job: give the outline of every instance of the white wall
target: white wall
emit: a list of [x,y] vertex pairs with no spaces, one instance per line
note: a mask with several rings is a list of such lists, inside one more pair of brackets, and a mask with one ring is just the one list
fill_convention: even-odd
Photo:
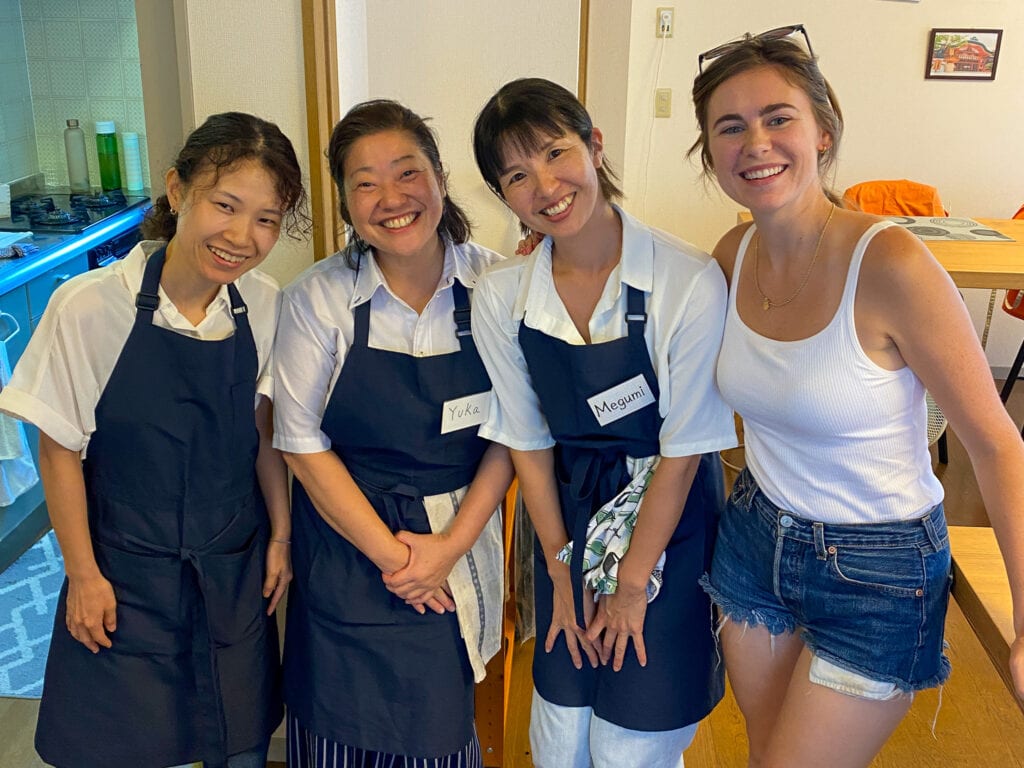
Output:
[[418,113],[432,118],[431,125],[439,134],[442,159],[448,169],[452,196],[465,208],[474,224],[474,240],[511,254],[519,237],[516,221],[484,185],[473,160],[471,134],[473,120],[488,98],[506,81],[522,76],[541,76],[555,81],[575,92],[577,80],[580,0],[476,0],[470,3],[459,0],[346,0],[338,6],[365,5],[370,97],[385,97],[399,100]]
[[[182,116],[188,130],[200,124],[210,114],[234,110],[252,113],[277,124],[292,141],[307,181],[309,152],[306,128],[301,11],[301,0],[184,0],[183,7],[186,15],[188,68],[191,72],[194,114]],[[307,242],[296,242],[283,235],[262,268],[284,285],[312,262],[312,246]]]
[[[656,7],[670,4],[665,0],[632,0],[632,30],[623,38],[629,49],[628,108],[623,179],[628,208],[651,224],[669,230],[709,250],[735,220],[736,205],[712,188],[705,190],[695,167],[683,155],[697,135],[689,96],[700,52],[741,35],[799,22],[806,24],[821,67],[837,92],[847,122],[835,186],[840,191],[855,182],[876,178],[909,178],[936,185],[947,208],[955,215],[1007,218],[1024,202],[1022,128],[1024,117],[1024,2],[1013,0],[925,0],[916,4],[878,0],[731,0],[727,3],[676,1],[676,36],[663,42],[654,38]],[[930,29],[938,27],[1003,28],[1003,43],[995,82],[925,80],[924,73]],[[1021,323],[996,310],[988,348],[990,363],[996,368],[1007,368],[1021,340]],[[673,117],[656,120],[652,117],[654,87],[673,88]],[[989,291],[964,291],[979,331],[984,321]],[[600,13],[602,5],[617,0],[593,0],[592,12]],[[590,81],[590,92],[601,86]]]

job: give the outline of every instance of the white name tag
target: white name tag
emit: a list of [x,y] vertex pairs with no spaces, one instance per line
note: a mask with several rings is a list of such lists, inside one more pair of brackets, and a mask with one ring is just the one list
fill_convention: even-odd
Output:
[[489,413],[491,390],[447,401],[443,405],[441,434],[446,434],[466,428],[482,424],[486,419]]
[[599,424],[605,426],[641,409],[655,402],[655,397],[643,375],[640,374],[603,392],[588,398],[587,402]]

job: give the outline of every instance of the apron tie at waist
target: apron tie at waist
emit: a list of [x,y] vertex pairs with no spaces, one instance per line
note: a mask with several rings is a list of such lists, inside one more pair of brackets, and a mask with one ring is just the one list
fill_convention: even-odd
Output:
[[206,597],[207,581],[202,559],[203,551],[188,547],[169,547],[142,540],[126,533],[124,539],[153,553],[172,556],[191,565],[198,588],[196,592],[197,600],[195,611],[197,620],[193,625],[193,656],[196,660],[194,678],[201,709],[207,710],[201,719],[203,723],[203,761],[206,768],[225,768],[227,759],[227,726],[216,651],[216,641],[211,630],[212,623],[209,602]]
[[181,560],[189,562],[192,566],[199,586],[197,612],[204,621],[196,621],[193,631],[193,653],[197,660],[195,667],[195,680],[200,702],[209,702],[203,728],[204,764],[207,768],[225,768],[227,761],[227,726],[216,649],[216,642],[211,629],[213,624],[210,614],[210,604],[206,597],[206,575],[198,551],[188,548],[180,548],[179,553]]
[[583,565],[587,530],[592,510],[596,505],[592,502],[603,476],[617,477],[625,470],[625,456],[617,452],[607,453],[593,449],[575,449],[564,447],[559,450],[561,463],[568,468],[569,492],[574,503],[572,531],[568,531],[574,544],[569,564],[576,624],[582,629],[586,630],[583,607],[584,594],[583,585]]

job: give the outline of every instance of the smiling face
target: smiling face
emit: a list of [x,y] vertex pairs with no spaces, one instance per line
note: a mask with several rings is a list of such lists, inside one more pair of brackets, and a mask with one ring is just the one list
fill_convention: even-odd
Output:
[[440,246],[438,227],[442,217],[444,194],[441,180],[411,133],[398,130],[388,130],[361,137],[352,144],[344,162],[343,176],[345,201],[352,226],[360,237],[374,249],[378,258],[419,256],[433,254]]
[[594,127],[590,147],[576,134],[567,130],[564,136],[539,136],[535,151],[506,143],[503,154],[503,167],[499,180],[502,196],[521,222],[532,230],[558,239],[579,234],[593,218],[595,213],[608,203],[602,193],[598,173],[602,160],[602,137],[599,130]]
[[184,184],[174,169],[169,171],[166,178],[168,201],[172,209],[178,210],[177,229],[168,246],[168,264],[174,263],[176,269],[188,269],[193,276],[214,286],[232,282],[264,260],[278,239],[284,212],[276,191],[275,178],[256,160],[244,160],[218,172],[211,168],[198,172],[189,186]]
[[730,198],[754,211],[775,209],[810,195],[821,194],[822,186],[819,169],[819,155],[831,145],[830,135],[818,125],[808,96],[802,89],[791,84],[775,66],[762,66],[739,73],[725,81],[711,94],[707,110],[708,142],[715,174],[722,189]]

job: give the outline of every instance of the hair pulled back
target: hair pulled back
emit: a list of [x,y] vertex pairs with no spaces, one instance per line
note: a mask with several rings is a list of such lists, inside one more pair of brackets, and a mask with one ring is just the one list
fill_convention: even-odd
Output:
[[[299,239],[309,234],[311,222],[306,211],[307,196],[303,185],[301,168],[291,142],[275,124],[250,114],[235,112],[227,112],[212,115],[189,135],[172,166],[187,189],[206,172],[214,171],[213,184],[221,173],[246,160],[258,161],[274,179],[276,192],[285,214],[283,229],[291,238]],[[177,214],[171,210],[166,194],[159,196],[146,216],[142,226],[143,236],[148,239],[170,240],[177,230]]]
[[345,250],[346,258],[353,267],[359,254],[366,252],[370,246],[354,229],[346,195],[345,178],[345,162],[354,144],[361,138],[387,131],[401,131],[409,134],[428,160],[442,187],[443,196],[441,217],[437,231],[445,240],[458,244],[468,241],[471,235],[471,224],[465,212],[454,202],[448,191],[447,174],[443,166],[435,133],[427,124],[427,120],[398,102],[386,99],[376,99],[360,103],[351,108],[333,129],[327,153],[331,175],[338,189],[340,214],[346,225],[346,232],[349,245]]
[[711,155],[708,116],[709,102],[716,89],[732,77],[759,67],[772,67],[793,86],[803,91],[809,99],[816,122],[831,137],[830,145],[819,153],[818,166],[823,188],[827,196],[835,202],[839,199],[825,183],[825,178],[833,171],[843,131],[843,117],[835,93],[819,69],[816,59],[790,38],[759,38],[748,33],[743,40],[738,41],[723,55],[711,61],[694,82],[692,96],[700,134],[688,151],[688,158],[699,152],[703,173],[709,177],[715,172]]

